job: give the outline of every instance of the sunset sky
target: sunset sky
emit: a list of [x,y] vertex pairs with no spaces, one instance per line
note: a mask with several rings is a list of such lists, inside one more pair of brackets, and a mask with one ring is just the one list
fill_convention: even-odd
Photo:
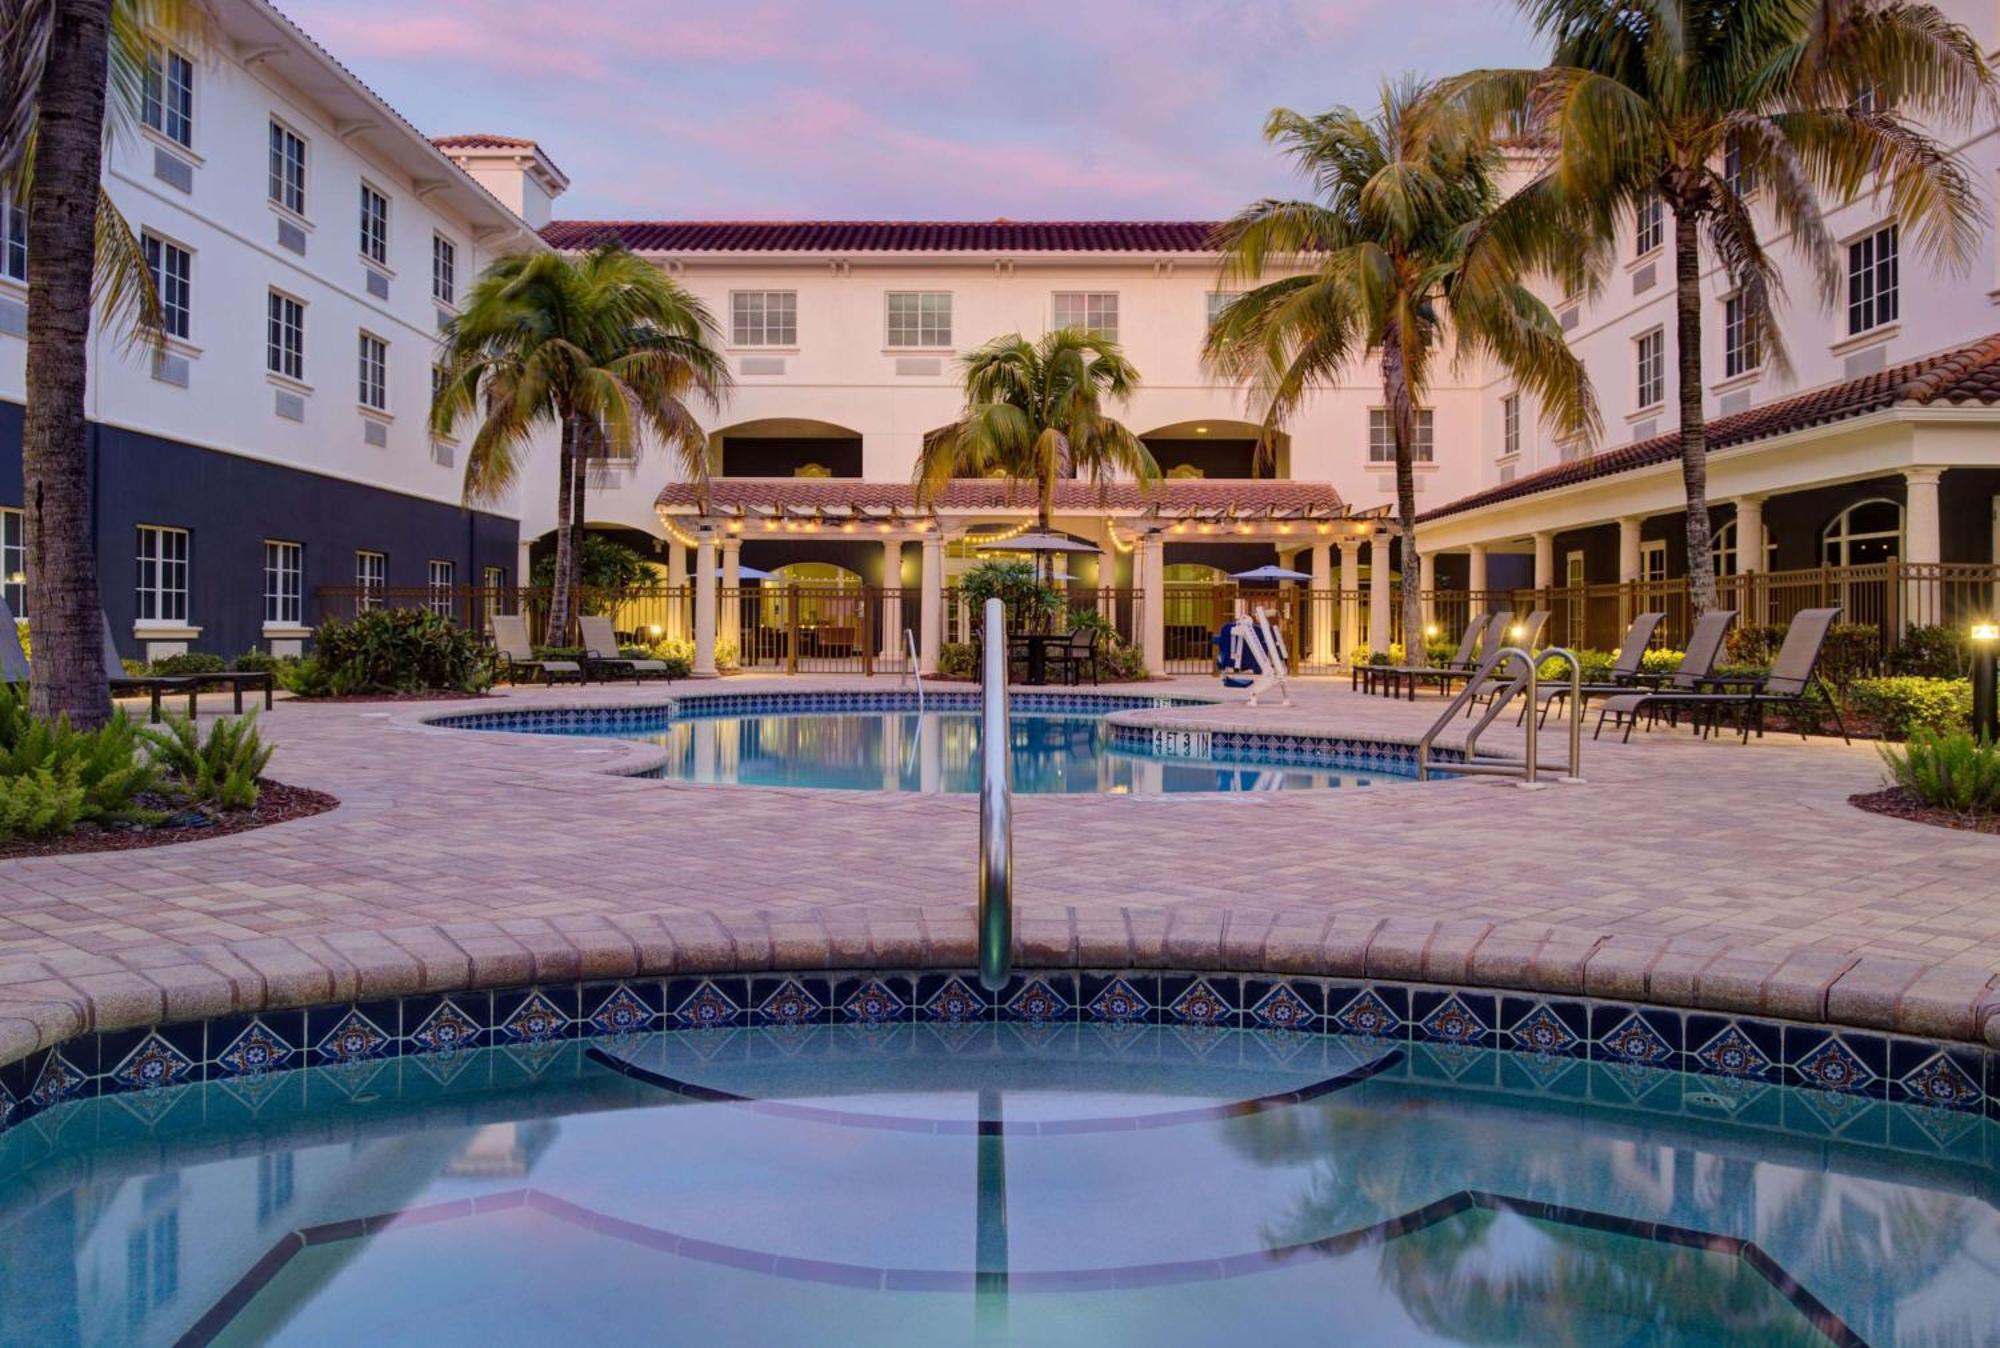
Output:
[[654,0],[279,0],[281,7],[427,134],[482,131],[537,138],[575,184],[557,207],[562,217],[789,218],[1188,218],[1229,212],[1255,196],[1293,190],[1285,166],[1260,139],[1263,118],[1274,105],[1310,110],[1374,100],[1383,75],[1532,62],[1535,45],[1507,0],[1018,0],[1004,7],[962,5],[946,0],[746,0],[738,5]]

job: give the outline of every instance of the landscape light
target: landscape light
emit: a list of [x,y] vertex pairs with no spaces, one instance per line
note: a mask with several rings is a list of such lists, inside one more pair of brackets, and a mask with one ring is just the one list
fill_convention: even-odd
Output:
[[1517,641],[1523,638],[1527,632],[1524,624],[1516,623],[1509,630],[1509,637]]
[[1996,657],[2000,657],[2000,623],[1990,622],[1974,623],[1971,628],[1973,701],[1972,726],[1975,735],[1989,742],[2000,741],[2000,697],[1996,697]]

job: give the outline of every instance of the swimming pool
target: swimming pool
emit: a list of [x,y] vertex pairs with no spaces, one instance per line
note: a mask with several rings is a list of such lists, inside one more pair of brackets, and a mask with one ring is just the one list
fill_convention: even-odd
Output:
[[[700,1342],[706,1344],[1211,1344],[1221,1342],[1748,1344],[1989,1343],[2000,1337],[1993,1125],[1969,1113],[1553,1054],[1530,1055],[1442,1042],[1119,1020],[1118,1008],[1207,995],[1203,979],[1021,979],[1006,1007],[1060,1018],[997,1021],[968,982],[946,973],[905,982],[836,974],[686,981],[676,1013],[661,1017],[653,993],[622,985],[572,1005],[561,991],[404,1000],[401,1024],[378,1030],[379,1009],[287,1012],[211,1030],[218,1070],[258,1024],[277,1042],[363,1043],[351,1061],[299,1071],[250,1072],[57,1106],[0,1135],[0,1343]],[[566,1020],[617,1022],[706,1026],[585,1039],[558,1037]],[[853,1021],[886,997],[903,1019]],[[454,1028],[459,1000],[486,1008]]]
[[[458,713],[432,722],[458,728],[495,729],[634,740],[658,746],[664,756],[645,775],[696,783],[936,794],[977,793],[979,719],[977,694],[946,692],[927,696],[920,711],[915,694],[853,694],[695,695],[661,707]],[[1187,792],[1249,792],[1318,788],[1359,788],[1414,779],[1414,761],[1407,746],[1290,737],[1282,744],[1251,735],[1120,726],[1107,719],[1112,713],[1186,702],[1116,696],[1015,694],[1012,700],[1011,784],[1015,793],[1150,795]]]

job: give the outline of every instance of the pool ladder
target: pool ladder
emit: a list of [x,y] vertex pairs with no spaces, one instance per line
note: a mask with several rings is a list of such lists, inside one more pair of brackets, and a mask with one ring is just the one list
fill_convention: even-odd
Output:
[[1009,649],[1005,629],[1005,607],[999,598],[989,598],[984,603],[981,694],[978,917],[979,974],[982,986],[992,993],[1004,988],[1012,971],[1012,861],[1010,764],[1011,730],[1007,681]]
[[[1521,668],[1491,698],[1486,711],[1465,738],[1462,762],[1439,764],[1437,769],[1455,775],[1477,774],[1519,777],[1523,786],[1540,787],[1548,784],[1539,778],[1538,747],[1539,663],[1555,657],[1569,665],[1567,772],[1559,780],[1565,783],[1581,783],[1581,667],[1579,657],[1570,648],[1547,648],[1537,656],[1522,647],[1507,646],[1486,657],[1463,688],[1419,740],[1417,751],[1418,779],[1429,780],[1433,769],[1433,745],[1438,734],[1464,711],[1469,715],[1471,704],[1504,664],[1517,663]],[[1524,754],[1519,760],[1491,754],[1482,760],[1477,751],[1478,739],[1516,695],[1526,698]]]
[[906,672],[914,681],[919,713],[924,712],[924,692],[921,671],[921,663],[916,636],[913,630],[906,627],[904,632],[905,646],[908,658]]

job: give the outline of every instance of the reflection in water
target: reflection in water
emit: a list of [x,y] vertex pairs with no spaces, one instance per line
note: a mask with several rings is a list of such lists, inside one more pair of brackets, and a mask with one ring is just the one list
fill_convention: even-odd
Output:
[[[927,793],[977,793],[978,715],[973,712],[889,713],[692,717],[641,737],[666,748],[671,758],[655,775],[694,782]],[[1240,792],[1365,785],[1405,779],[1377,771],[1270,766],[1247,762],[1161,758],[1110,746],[1108,727],[1101,717],[1015,711],[1012,720],[1012,783],[1017,794],[1158,794],[1164,792]]]

